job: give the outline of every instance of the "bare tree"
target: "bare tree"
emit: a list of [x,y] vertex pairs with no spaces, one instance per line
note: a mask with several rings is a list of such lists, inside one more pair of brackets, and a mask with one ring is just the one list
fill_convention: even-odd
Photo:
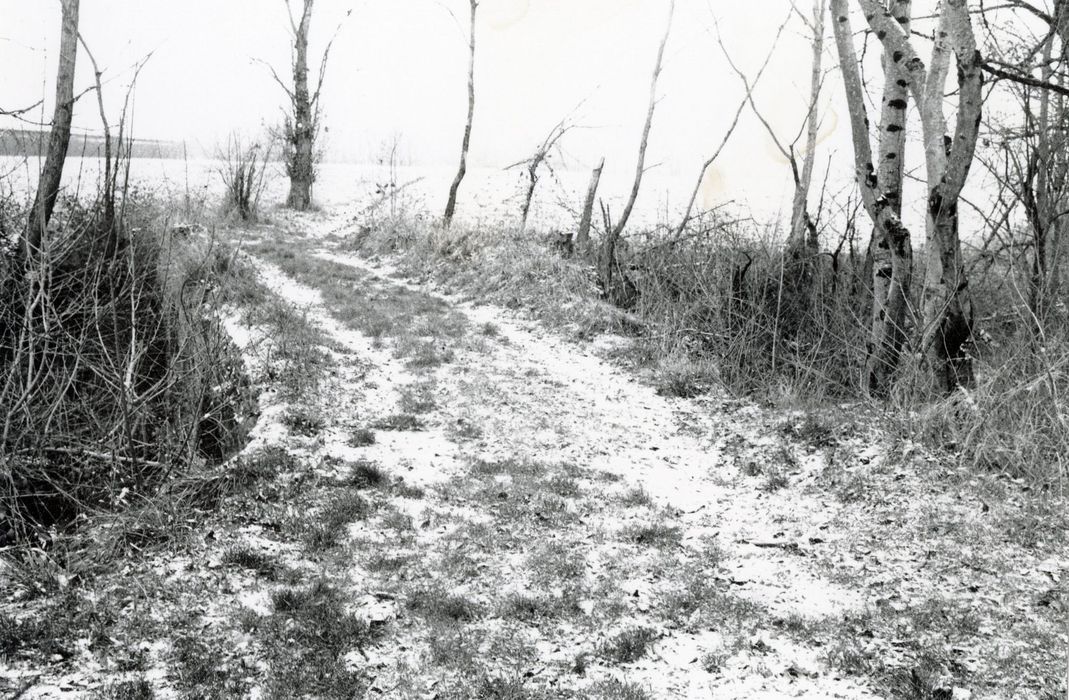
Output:
[[598,274],[604,297],[622,308],[630,308],[637,298],[637,288],[619,264],[616,252],[620,238],[625,228],[638,196],[645,169],[645,159],[652,122],[658,100],[657,85],[662,68],[665,49],[670,36],[675,8],[675,0],[669,0],[669,9],[665,29],[659,44],[651,80],[648,108],[639,144],[635,176],[630,194],[619,220],[613,225],[608,207],[603,203],[602,210],[605,226],[605,234],[598,256]]
[[449,227],[455,214],[457,193],[466,174],[467,166],[467,158],[470,144],[475,104],[475,90],[474,75],[476,48],[476,17],[479,4],[478,0],[469,0],[470,10],[469,45],[469,60],[467,89],[468,95],[468,108],[462,143],[458,169],[450,188],[443,218],[443,227]]
[[593,209],[601,176],[605,163],[605,159],[603,156],[592,171],[577,232],[574,239],[574,245],[582,249],[589,246]]
[[625,228],[639,194],[641,183],[645,170],[645,159],[652,122],[658,100],[657,95],[657,86],[663,63],[664,52],[670,36],[675,8],[675,0],[669,0],[669,10],[665,29],[659,44],[655,63],[650,85],[650,95],[647,112],[639,145],[635,177],[629,197],[624,209],[610,235],[613,240],[618,239]]
[[552,169],[547,160],[559,141],[572,127],[565,118],[556,124],[538,146],[531,157],[508,166],[506,170],[520,166],[526,166],[527,184],[521,208],[521,216],[520,231],[525,230],[535,190],[540,176],[539,170],[543,164]]
[[[1069,195],[1069,156],[1066,149],[1066,108],[1064,86],[1069,77],[1069,0],[1056,0],[1052,13],[1043,12],[1030,3],[1018,2],[984,9],[984,25],[990,36],[988,44],[1002,54],[987,57],[984,68],[997,79],[1010,83],[1008,93],[1019,108],[1019,114],[1007,116],[1009,123],[992,123],[987,126],[997,134],[990,147],[996,158],[984,164],[1001,188],[991,213],[985,217],[992,229],[988,235],[998,235],[998,230],[1016,213],[1023,210],[1027,240],[1021,241],[1029,251],[1028,303],[1034,323],[1046,320],[1060,285],[1061,249],[1066,230]],[[1010,20],[1005,27],[999,27],[997,10],[1008,11]],[[1017,28],[1031,25],[1040,30],[1033,37]],[[1008,233],[1012,240],[1018,230],[1012,229]]]
[[314,91],[310,89],[308,56],[310,31],[314,0],[303,0],[299,23],[295,18],[289,0],[285,0],[288,12],[292,37],[292,88],[282,80],[271,66],[265,63],[272,76],[289,98],[290,110],[284,117],[281,136],[285,146],[284,158],[290,185],[286,206],[298,210],[307,210],[312,204],[314,183],[316,179],[317,144],[321,114],[320,99],[330,52],[338,33],[340,26],[328,43],[322,55]]
[[[901,20],[893,12],[909,6],[908,0],[857,0],[870,28],[878,37],[889,60],[884,75],[893,78],[897,87],[907,87],[920,111],[928,190],[926,230],[927,259],[923,322],[920,345],[928,360],[936,389],[947,391],[973,383],[971,358],[968,351],[972,338],[972,317],[958,231],[958,202],[974,156],[982,108],[982,58],[976,45],[966,0],[942,0],[931,64],[928,68],[918,55]],[[874,264],[874,282],[889,277],[887,297],[874,299],[872,331],[867,368],[869,391],[886,392],[886,381],[897,362],[899,349],[892,344],[902,336],[888,301],[901,295],[903,308],[910,274],[909,232],[903,225],[893,202],[880,187],[880,169],[873,165],[862,83],[852,37],[846,0],[832,0],[835,32],[851,121],[857,176],[865,207],[890,251],[889,264]],[[958,105],[954,136],[949,138],[943,108],[944,90],[952,53],[957,64]],[[905,103],[885,104],[885,114],[904,111]],[[881,134],[901,123],[882,123]],[[882,148],[883,160],[890,159]]]
[[64,163],[69,145],[74,102],[74,77],[77,54],[79,14],[79,0],[62,0],[62,19],[59,61],[57,73],[56,100],[45,162],[41,172],[35,198],[23,236],[21,250],[24,260],[30,261],[41,248],[45,231],[53,212],[60,188]]
[[812,33],[812,52],[810,82],[810,94],[805,122],[806,126],[806,136],[805,151],[800,172],[792,146],[790,158],[795,185],[795,192],[792,202],[791,232],[788,247],[793,250],[811,249],[815,251],[818,247],[817,226],[808,209],[808,199],[812,183],[820,125],[819,106],[823,81],[823,56],[827,0],[814,0],[811,23],[807,22]]
[[[119,222],[116,216],[116,208],[120,170],[124,155],[129,156],[130,142],[125,139],[126,131],[126,121],[131,96],[141,71],[153,55],[149,53],[134,66],[133,75],[124,102],[117,126],[117,133],[113,137],[112,128],[104,104],[102,76],[103,72],[83,36],[79,35],[79,41],[93,69],[94,77],[93,89],[97,95],[97,104],[104,141],[103,147],[104,177],[100,194],[103,206],[103,217],[99,222],[98,228],[104,243],[104,253],[108,258],[117,252],[119,244]],[[129,167],[129,157],[125,158],[127,171]]]
[[752,84],[732,61],[730,54],[721,37],[718,30],[717,36],[720,47],[731,66],[744,82],[745,93],[734,113],[733,120],[722,137],[718,146],[707,160],[702,164],[694,187],[689,198],[680,222],[675,229],[675,237],[681,236],[692,218],[693,208],[707,173],[724,149],[737,128],[742,113],[747,103],[753,105],[752,93],[759,82],[770,61],[786,23],[785,21],[778,29],[774,40]]

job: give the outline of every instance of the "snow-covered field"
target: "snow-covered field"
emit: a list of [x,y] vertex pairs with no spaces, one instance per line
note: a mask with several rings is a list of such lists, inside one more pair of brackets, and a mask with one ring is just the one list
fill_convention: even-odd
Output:
[[[449,166],[399,166],[392,170],[386,165],[323,163],[313,195],[324,208],[372,200],[392,183],[399,191],[397,201],[412,209],[441,212],[455,171]],[[470,168],[459,193],[457,218],[467,223],[489,225],[517,224],[526,178],[524,169]],[[180,202],[184,197],[214,205],[222,194],[221,162],[213,160],[134,159],[130,166],[130,184],[135,187],[149,189]],[[532,207],[529,224],[540,230],[574,227],[588,184],[589,172],[557,169],[553,172],[542,170]],[[647,172],[631,221],[634,227],[649,227],[665,221],[675,222],[694,186],[694,175],[687,177],[654,168]],[[2,157],[0,161],[0,192],[27,197],[40,167],[38,159]],[[65,187],[84,193],[94,193],[102,168],[99,159],[69,157],[64,174]],[[634,173],[606,171],[598,191],[614,218],[623,210]],[[269,208],[285,200],[288,183],[281,164],[273,164],[267,177],[262,201]],[[695,208],[707,208],[722,203],[719,193],[709,190],[700,194]]]

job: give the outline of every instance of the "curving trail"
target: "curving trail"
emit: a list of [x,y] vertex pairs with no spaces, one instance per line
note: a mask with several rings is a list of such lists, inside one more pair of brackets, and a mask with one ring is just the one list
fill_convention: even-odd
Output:
[[[588,678],[624,676],[661,698],[874,697],[856,681],[842,679],[821,661],[823,650],[779,629],[785,620],[819,621],[861,607],[863,596],[826,578],[810,562],[814,549],[833,537],[825,531],[832,517],[827,502],[794,489],[768,490],[740,471],[739,463],[754,455],[761,460],[777,444],[775,434],[766,434],[759,412],[734,401],[668,399],[598,354],[628,341],[609,337],[587,347],[566,340],[506,309],[471,303],[441,291],[405,281],[388,263],[346,255],[313,238],[309,253],[322,260],[358,270],[365,280],[365,292],[375,295],[398,289],[440,300],[465,318],[472,334],[489,327],[493,336],[453,349],[452,360],[429,371],[413,372],[391,350],[334,320],[317,291],[289,278],[270,262],[258,262],[264,280],[278,295],[295,303],[352,355],[351,363],[367,368],[357,381],[345,380],[333,392],[332,427],[338,431],[321,449],[341,459],[370,458],[428,490],[425,501],[402,506],[415,519],[432,525],[417,532],[409,548],[431,561],[456,545],[450,535],[488,519],[492,506],[467,492],[474,478],[466,472],[470,462],[569,465],[582,469],[583,492],[598,501],[600,488],[612,492],[643,490],[650,498],[643,517],[662,518],[679,531],[679,547],[685,558],[713,540],[720,554],[716,565],[698,572],[719,595],[752,603],[743,619],[732,622],[743,638],[714,674],[703,668],[702,657],[728,644],[717,625],[688,624],[656,612],[666,592],[678,583],[659,557],[637,556],[625,567],[632,553],[611,534],[634,520],[634,513],[609,508],[567,532],[547,532],[549,537],[582,547],[586,579],[635,602],[615,620],[586,619],[577,633],[567,625],[535,625],[533,637],[549,641],[542,656],[526,660],[531,667],[553,668],[563,658],[595,648],[615,625],[642,623],[657,629],[658,638],[648,654],[631,664],[588,670]],[[434,385],[434,408],[423,415],[422,430],[381,432],[377,444],[356,450],[344,444],[343,434],[364,416],[388,413],[400,387],[429,379]],[[478,577],[459,582],[457,587],[489,601],[500,582],[524,579],[525,558],[541,544],[522,536],[507,557],[483,557]],[[407,655],[384,650],[378,660],[384,679],[424,662],[419,629],[402,629]],[[820,461],[806,455],[785,478],[805,483]],[[377,535],[363,526],[354,529],[355,549]],[[490,619],[485,633],[514,624],[506,619]],[[567,679],[547,679],[544,671],[540,678],[553,687]],[[471,435],[456,426],[478,426]],[[370,576],[357,565],[352,576]]]

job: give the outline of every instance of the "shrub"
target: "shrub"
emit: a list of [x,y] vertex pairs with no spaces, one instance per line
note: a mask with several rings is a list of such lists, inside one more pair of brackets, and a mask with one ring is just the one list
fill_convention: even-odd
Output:
[[22,257],[10,250],[0,258],[0,442],[8,475],[0,492],[0,509],[10,514],[0,540],[23,537],[35,528],[70,524],[79,513],[134,500],[201,457],[218,464],[243,443],[243,415],[250,413],[251,393],[240,356],[218,321],[204,311],[216,306],[224,281],[211,273],[215,242],[182,238],[174,233],[154,201],[129,190],[124,203],[125,218],[105,228],[101,204],[84,205],[73,199],[65,201],[53,217],[50,247],[33,260],[30,274],[24,274]]
[[224,186],[224,212],[235,212],[242,221],[255,221],[258,216],[259,200],[266,183],[266,176],[272,156],[272,150],[269,143],[266,147],[258,142],[246,145],[239,136],[232,135],[228,140],[225,151],[220,151],[216,158],[223,164],[217,169]]

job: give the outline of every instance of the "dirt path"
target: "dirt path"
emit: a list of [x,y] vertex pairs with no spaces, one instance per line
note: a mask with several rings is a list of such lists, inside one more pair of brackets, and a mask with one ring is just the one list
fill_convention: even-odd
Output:
[[[400,387],[427,380],[433,387],[433,407],[421,414],[421,430],[380,432],[375,445],[354,450],[328,429],[323,450],[342,459],[370,458],[411,483],[428,488],[426,499],[405,511],[423,524],[406,547],[427,562],[448,555],[466,529],[493,521],[496,504],[478,489],[482,475],[471,475],[471,465],[505,465],[488,469],[502,485],[526,476],[526,465],[536,465],[539,476],[562,472],[574,481],[560,507],[580,513],[593,500],[591,517],[544,533],[554,540],[558,555],[577,553],[582,560],[574,580],[556,581],[557,587],[586,586],[578,623],[569,619],[519,623],[533,639],[549,640],[523,662],[538,685],[580,688],[618,678],[649,690],[653,697],[873,697],[859,683],[841,678],[821,661],[821,646],[799,643],[798,635],[782,627],[837,616],[861,606],[862,596],[827,579],[807,564],[807,551],[831,536],[822,531],[833,516],[824,501],[792,491],[761,488],[761,475],[740,476],[738,460],[777,442],[758,431],[747,408],[713,399],[699,401],[665,398],[597,355],[503,309],[470,303],[404,282],[390,267],[321,248],[313,252],[319,259],[358,270],[372,290],[395,288],[445,301],[484,342],[452,350],[451,362],[413,373],[388,348],[334,320],[316,291],[291,280],[270,263],[259,263],[268,286],[303,309],[367,369],[357,402],[344,400],[331,413],[333,426],[351,428],[363,416],[388,414]],[[501,525],[519,540],[504,557],[493,557],[495,546],[488,545],[477,577],[450,579],[449,572],[433,571],[450,594],[466,590],[485,610],[475,623],[488,639],[518,623],[494,608],[494,589],[503,581],[523,579],[528,560],[539,556],[543,541],[525,538],[524,514],[510,514]],[[427,631],[402,623],[410,654],[383,652],[378,661],[387,688],[425,661]],[[649,628],[654,641],[635,659],[614,665],[602,649],[616,631]],[[636,524],[669,533],[664,547],[627,541]],[[665,601],[687,585],[701,589],[678,609],[665,609]],[[561,666],[586,654],[595,659],[578,678]],[[517,661],[511,653],[497,659],[483,658],[488,674]],[[800,462],[783,479],[803,480],[811,466]],[[720,608],[739,608],[726,635]],[[717,552],[707,568],[693,564],[709,546]],[[641,501],[639,510],[616,503],[621,495]],[[552,484],[540,484],[533,496],[554,495]],[[429,687],[438,681],[435,672],[420,680]],[[362,537],[377,539],[371,532],[356,532],[357,550]],[[537,596],[533,586],[512,593]]]
[[[380,670],[406,698],[460,681],[461,690],[476,676],[518,678],[517,685],[596,695],[605,683],[630,683],[654,697],[920,697],[1045,697],[1057,686],[1069,643],[1063,623],[1064,527],[1038,535],[1021,524],[1041,516],[1064,526],[1064,514],[1005,494],[999,504],[988,495],[1002,483],[942,466],[915,443],[885,439],[864,415],[834,417],[769,410],[714,396],[693,399],[667,398],[606,357],[627,352],[628,338],[602,337],[591,343],[574,343],[507,309],[466,301],[444,290],[409,282],[387,261],[346,254],[331,233],[352,225],[344,212],[304,230],[303,251],[333,271],[349,270],[364,280],[352,285],[353,299],[402,294],[433,300],[464,320],[462,332],[436,336],[433,321],[390,341],[361,340],[349,345],[386,373],[369,383],[381,396],[367,410],[386,411],[382,388],[417,385],[430,394],[418,431],[389,433],[368,455],[427,488],[425,500],[404,507],[418,525],[404,545],[421,563],[375,582],[398,593],[397,633],[406,654],[383,653]],[[477,611],[446,624],[411,601],[427,591],[411,582],[428,577],[437,593],[469,600]],[[439,346],[444,359],[424,364],[403,359],[412,332]],[[440,648],[444,640],[463,638],[465,629],[483,639],[463,662]],[[637,631],[650,639],[633,653],[616,655],[612,646]],[[408,684],[406,670],[425,666],[429,655],[437,669]],[[375,533],[356,534],[355,549],[382,539]],[[555,574],[538,571],[553,560],[569,564]]]

